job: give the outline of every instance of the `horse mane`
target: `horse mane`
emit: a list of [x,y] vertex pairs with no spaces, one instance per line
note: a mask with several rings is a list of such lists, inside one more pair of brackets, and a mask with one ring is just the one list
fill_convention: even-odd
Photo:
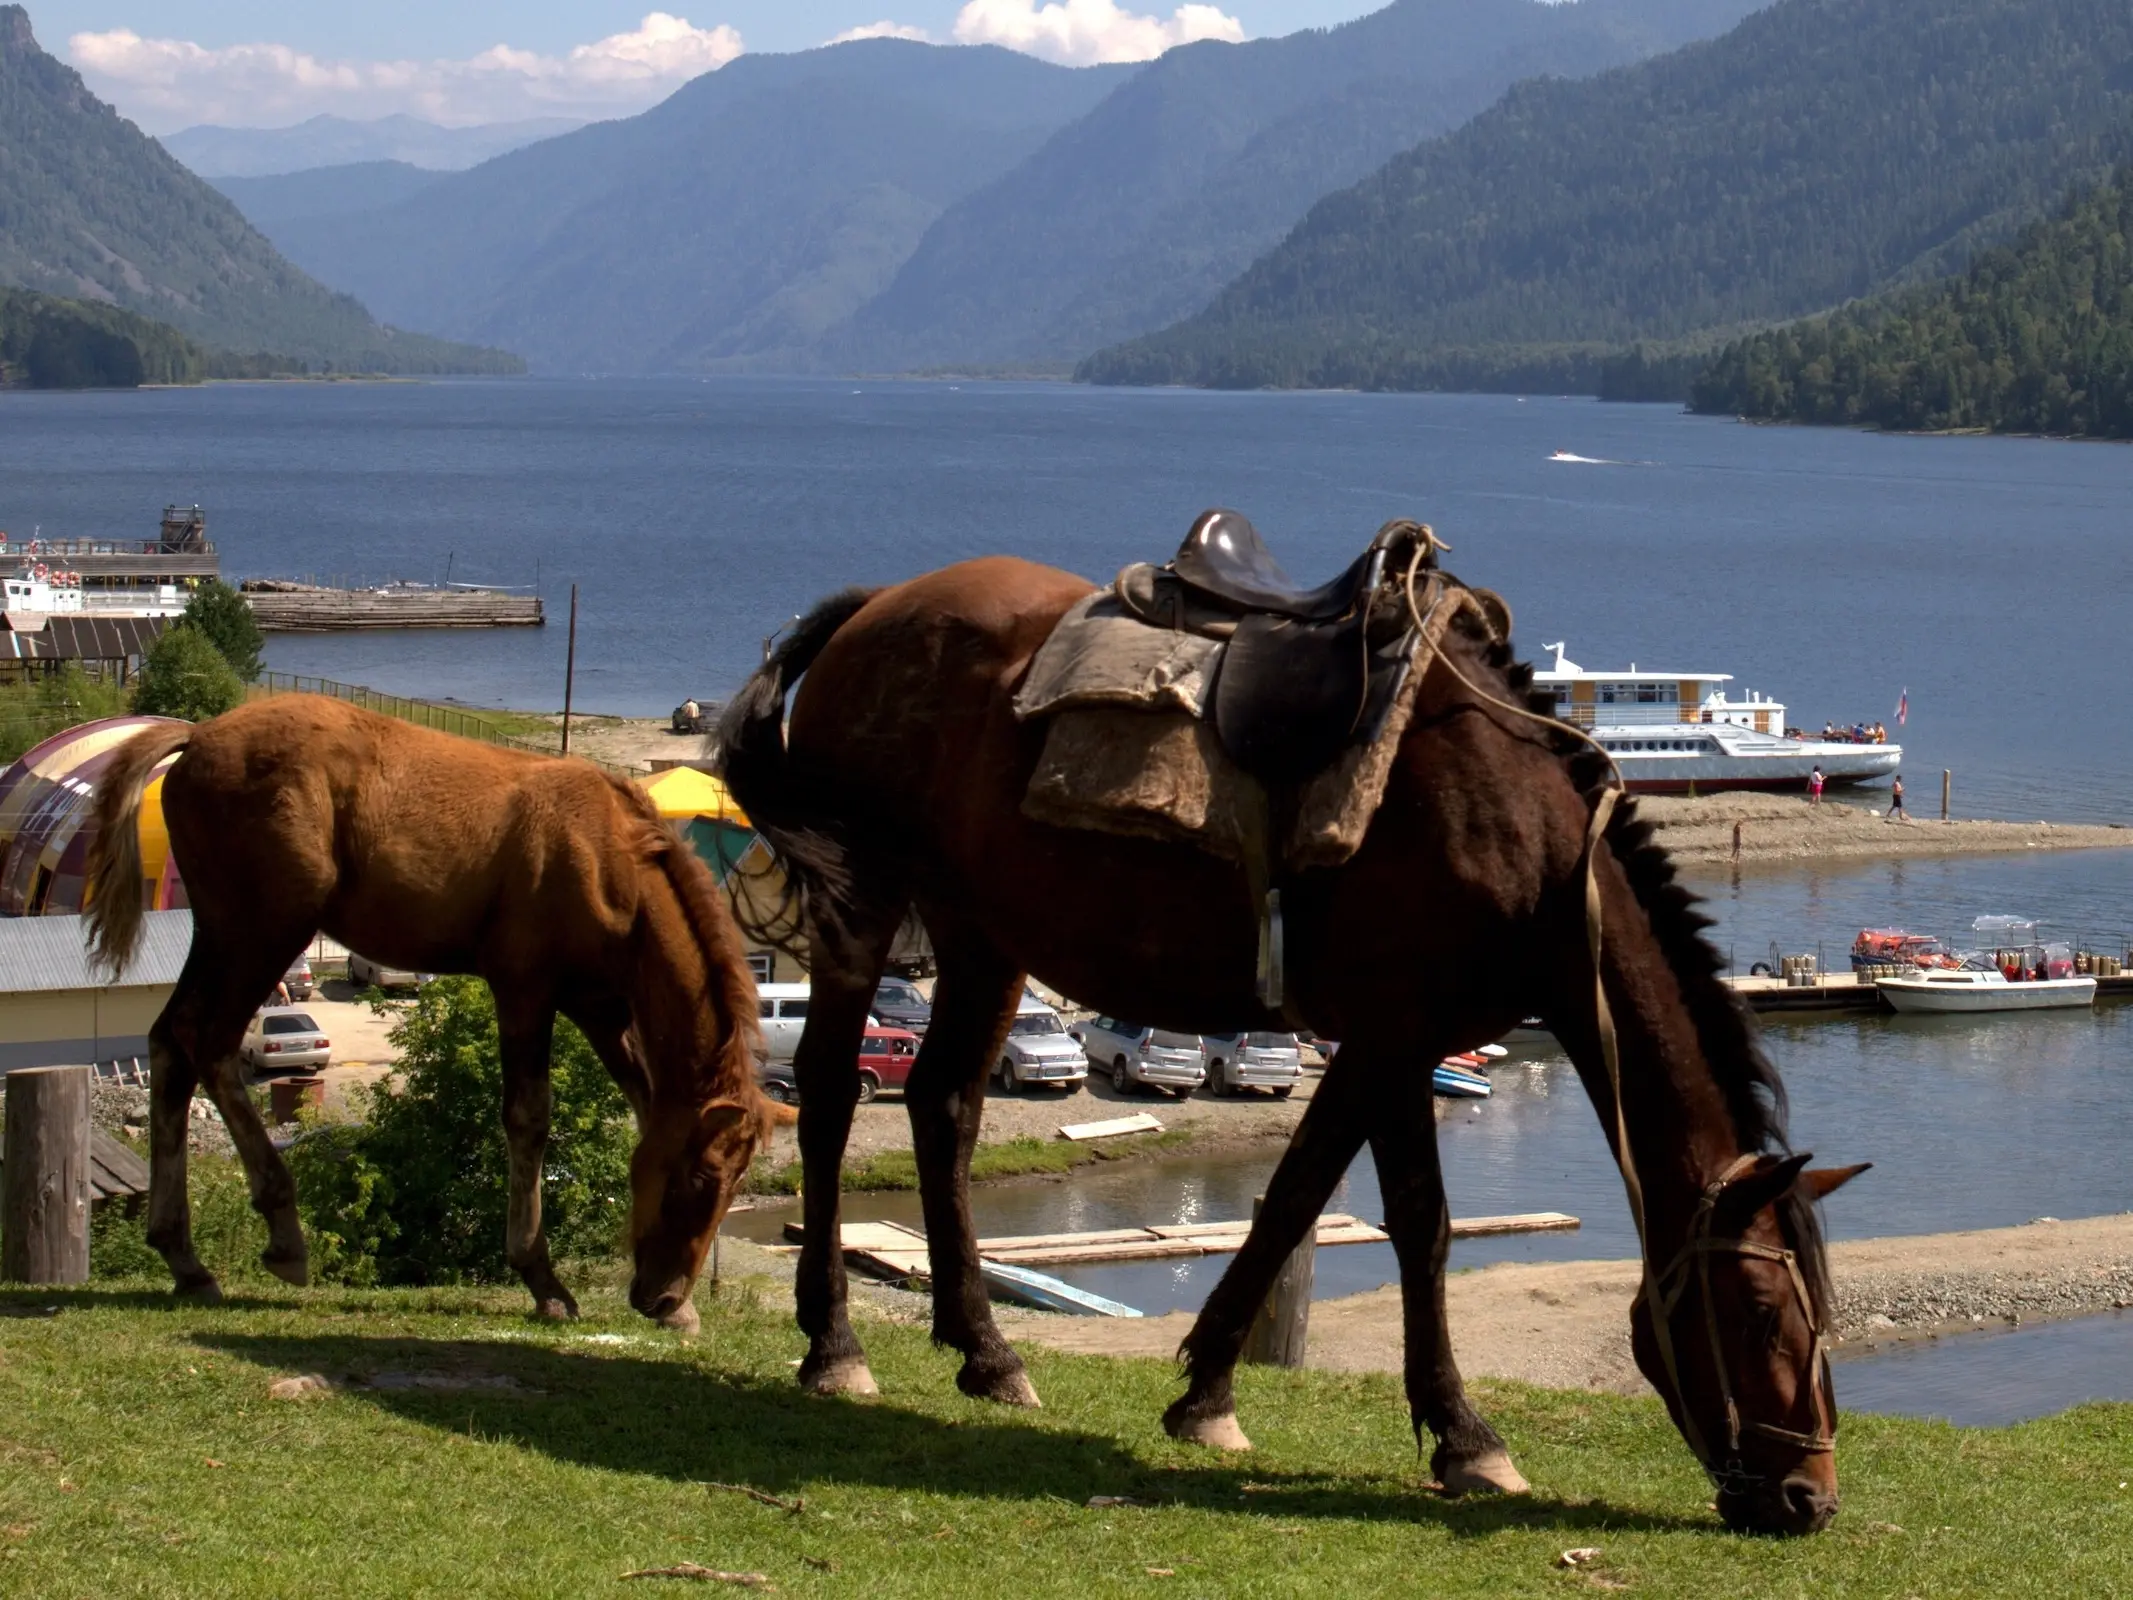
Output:
[[658,870],[671,889],[706,965],[710,999],[723,1024],[723,1040],[708,1089],[713,1096],[743,1093],[754,1081],[754,1061],[761,1034],[756,995],[741,933],[707,867],[660,816],[648,797],[630,781],[609,775],[610,784],[627,809],[649,825],[643,849],[644,865]]
[[[1718,979],[1723,959],[1704,934],[1714,923],[1700,910],[1701,900],[1680,883],[1671,855],[1658,843],[1653,825],[1638,816],[1634,799],[1625,795],[1616,808],[1605,837],[1648,920],[1688,1008],[1704,1057],[1728,1109],[1742,1151],[1790,1154],[1787,1095],[1777,1068],[1761,1045],[1753,1020],[1738,996]],[[1817,1307],[1831,1305],[1825,1246],[1819,1216],[1811,1199],[1797,1186],[1779,1202],[1780,1225],[1793,1243]],[[1487,638],[1478,626],[1461,627],[1482,649],[1487,665],[1503,676],[1517,702],[1552,720],[1556,713],[1553,697],[1534,690],[1532,664],[1517,660],[1507,641]],[[1556,746],[1578,791],[1589,806],[1612,778],[1609,761],[1584,742],[1559,735]]]

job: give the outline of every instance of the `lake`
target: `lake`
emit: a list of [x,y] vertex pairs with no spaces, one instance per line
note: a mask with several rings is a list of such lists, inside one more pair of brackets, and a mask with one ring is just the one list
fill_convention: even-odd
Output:
[[[892,580],[978,553],[1010,551],[1105,580],[1129,560],[1167,557],[1201,508],[1227,504],[1252,515],[1300,577],[1329,576],[1393,515],[1428,519],[1452,545],[1451,569],[1508,597],[1528,656],[1561,639],[1583,665],[1722,671],[1787,703],[1795,725],[1890,718],[1908,688],[1914,795],[1931,801],[1939,769],[1952,768],[1960,814],[2126,821],[2133,808],[2133,698],[2122,691],[2133,544],[2124,535],[2133,453],[2111,445],[1752,428],[1662,408],[1549,398],[1101,391],[1062,385],[717,379],[222,386],[128,393],[0,394],[0,524],[13,533],[146,537],[165,502],[202,503],[229,574],[468,580],[539,587],[558,625],[571,582],[581,585],[577,703],[591,710],[661,716],[687,695],[723,696],[754,666],[764,636],[827,590]],[[540,709],[561,704],[564,628],[534,632],[278,637],[269,664],[410,693]],[[1553,463],[1558,448],[1598,464]]]

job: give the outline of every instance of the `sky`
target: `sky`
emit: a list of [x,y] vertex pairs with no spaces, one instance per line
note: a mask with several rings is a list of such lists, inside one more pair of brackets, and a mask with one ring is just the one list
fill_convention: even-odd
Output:
[[1266,37],[1338,23],[1379,8],[1387,0],[447,0],[25,0],[41,44],[80,70],[92,89],[153,134],[203,123],[279,127],[323,112],[362,119],[403,112],[454,125],[559,115],[586,119],[633,114],[664,98],[683,82],[751,51],[798,51],[843,38],[886,32],[946,44],[997,44],[1067,65],[1152,58],[1177,43]]

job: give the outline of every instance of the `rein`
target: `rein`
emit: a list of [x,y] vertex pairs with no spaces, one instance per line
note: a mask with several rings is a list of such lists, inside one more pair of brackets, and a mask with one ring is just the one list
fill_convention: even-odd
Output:
[[[1642,1185],[1631,1148],[1622,1087],[1618,1037],[1603,978],[1604,916],[1598,873],[1599,853],[1625,785],[1611,754],[1583,729],[1517,705],[1474,684],[1442,650],[1435,657],[1473,696],[1499,710],[1577,737],[1607,759],[1609,779],[1595,802],[1586,835],[1583,866],[1587,942],[1593,969],[1595,1025],[1613,1106],[1613,1145],[1639,1238],[1645,1273],[1637,1295],[1651,1308],[1653,1330],[1685,1440],[1720,1492],[1750,1488],[1764,1479],[1745,1470],[1738,1455],[1744,1434],[1769,1439],[1813,1455],[1834,1451],[1834,1407],[1827,1333],[1794,1250],[1714,1235],[1716,1206],[1726,1187],[1756,1165],[1757,1154],[1741,1154],[1704,1189],[1691,1222],[1688,1239],[1663,1271],[1652,1270]],[[1801,1311],[1814,1332],[1815,1416],[1813,1432],[1801,1432],[1758,1420],[1742,1420],[1729,1375],[1710,1278],[1710,1260],[1718,1254],[1782,1262]],[[1723,1461],[1712,1451],[1692,1415],[1682,1383],[1672,1325],[1692,1283],[1701,1289],[1705,1324],[1728,1427]],[[1426,624],[1414,587],[1418,569],[1433,550],[1446,547],[1426,528],[1404,576],[1408,611],[1419,628]],[[1434,570],[1429,579],[1431,619],[1443,601],[1474,606],[1494,634],[1485,610],[1464,587],[1448,588]]]

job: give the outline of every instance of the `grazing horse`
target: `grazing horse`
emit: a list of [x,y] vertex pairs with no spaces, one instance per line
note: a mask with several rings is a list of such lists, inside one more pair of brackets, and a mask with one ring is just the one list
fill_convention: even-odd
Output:
[[[1734,1526],[1799,1533],[1824,1526],[1835,1511],[1834,1400],[1824,1346],[1829,1291],[1814,1201],[1850,1174],[1808,1174],[1785,1146],[1783,1094],[1661,849],[1606,786],[1608,763],[1531,705],[1530,682],[1479,606],[1462,608],[1420,683],[1381,807],[1352,859],[1283,882],[1290,1013],[1341,1046],[1272,1181],[1261,1215],[1183,1344],[1189,1388],[1164,1418],[1173,1436],[1242,1449],[1230,1381],[1245,1335],[1275,1276],[1366,1139],[1374,1152],[1404,1286],[1407,1391],[1416,1425],[1437,1435],[1431,1467],[1448,1490],[1524,1490],[1501,1440],[1469,1401],[1450,1352],[1442,1289],[1450,1223],[1435,1143],[1430,1064],[1543,1014],[1560,1037],[1618,1151],[1647,1259],[1646,1289],[1631,1311],[1636,1358],[1719,1489],[1719,1508]],[[1028,973],[1099,1010],[1199,1033],[1295,1026],[1257,999],[1259,921],[1244,869],[1187,845],[1042,825],[1022,810],[1045,730],[1018,722],[1010,702],[1035,653],[1088,583],[1017,559],[986,557],[878,591],[833,595],[794,627],[730,707],[722,732],[728,783],[801,884],[813,1004],[797,1057],[806,1231],[796,1284],[798,1322],[810,1341],[799,1380],[814,1392],[872,1392],[873,1382],[847,1316],[837,1178],[854,1106],[856,1049],[889,944],[914,906],[939,957],[931,1023],[907,1087],[934,1287],[934,1338],[962,1352],[961,1390],[1003,1402],[1037,1404],[1021,1362],[996,1329],[978,1270],[966,1183],[987,1081]]]
[[150,1031],[152,1178],[147,1237],[171,1266],[178,1293],[216,1299],[220,1290],[193,1250],[186,1182],[188,1106],[201,1079],[223,1114],[271,1237],[262,1264],[294,1285],[306,1282],[307,1256],[290,1173],[241,1085],[237,1052],[248,1019],[318,930],[391,966],[482,976],[494,990],[500,1031],[509,1162],[507,1253],[545,1317],[574,1317],[577,1305],[552,1268],[542,1227],[540,1185],[551,1111],[548,1061],[558,1012],[580,1027],[633,1106],[641,1136],[631,1164],[632,1306],[673,1326],[695,1325],[688,1293],[737,1184],[781,1113],[755,1086],[756,999],[739,930],[709,873],[633,786],[581,763],[504,750],[409,725],[326,697],[292,696],[251,703],[204,724],[150,728],[123,746],[100,782],[87,918],[99,957],[116,972],[136,949],[142,922],[137,812],[154,767],[181,750],[163,785],[163,813],[194,917],[193,944],[173,995]]

